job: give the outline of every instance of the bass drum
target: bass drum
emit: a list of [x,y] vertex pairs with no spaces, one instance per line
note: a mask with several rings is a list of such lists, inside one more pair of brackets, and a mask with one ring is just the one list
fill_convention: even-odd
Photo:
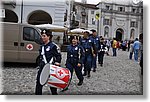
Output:
[[70,83],[71,78],[71,74],[69,70],[70,69],[59,67],[60,66],[50,65],[50,76],[47,83],[48,85],[56,88],[64,89],[68,87]]
[[46,64],[43,69],[40,76],[40,84],[43,85],[47,84],[52,87],[63,89],[67,88],[69,86],[71,78],[71,74],[69,70],[70,69],[60,67],[58,66],[53,65],[49,64]]

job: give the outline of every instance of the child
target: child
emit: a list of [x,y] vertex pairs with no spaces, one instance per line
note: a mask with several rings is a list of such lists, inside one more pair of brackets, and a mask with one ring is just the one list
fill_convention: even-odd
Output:
[[130,48],[129,52],[130,51],[129,59],[132,60],[133,50],[133,45],[134,41],[131,41]]

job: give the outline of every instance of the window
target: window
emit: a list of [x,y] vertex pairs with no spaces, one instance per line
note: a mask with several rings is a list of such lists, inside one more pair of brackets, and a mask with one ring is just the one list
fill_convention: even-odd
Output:
[[110,10],[110,6],[106,5],[106,10]]
[[24,27],[23,30],[23,40],[30,41],[34,41],[39,44],[41,43],[41,37],[38,32],[34,29],[29,27]]
[[94,11],[91,11],[91,14],[94,14]]
[[92,24],[95,25],[95,20],[96,19],[92,18]]
[[132,29],[131,28],[130,39],[134,40],[135,31],[136,30]]
[[104,37],[109,37],[109,28],[106,26],[104,30]]
[[136,9],[134,7],[132,10],[133,13],[136,13]]
[[34,41],[34,29],[33,28],[25,27],[23,30],[23,40],[32,41]]
[[84,16],[82,16],[82,23],[86,23],[85,19],[86,21],[86,17]]
[[110,25],[110,20],[108,19],[104,19],[104,20],[103,24],[106,25]]
[[123,7],[118,7],[118,11],[123,12],[125,11],[125,8]]
[[138,22],[132,21],[131,22],[130,27],[138,27]]

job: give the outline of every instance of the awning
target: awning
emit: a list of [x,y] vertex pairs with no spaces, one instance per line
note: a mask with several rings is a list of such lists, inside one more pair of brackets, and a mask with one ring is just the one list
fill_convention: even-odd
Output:
[[67,31],[67,28],[62,26],[55,25],[49,24],[41,24],[39,25],[34,25],[37,27],[41,29],[48,29],[52,31],[53,32],[62,32]]

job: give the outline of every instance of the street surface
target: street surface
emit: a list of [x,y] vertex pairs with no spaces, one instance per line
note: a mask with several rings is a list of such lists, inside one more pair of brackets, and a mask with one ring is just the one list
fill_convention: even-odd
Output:
[[[78,80],[74,72],[73,78],[70,85],[68,90],[63,92],[60,90],[58,90],[58,94],[61,95],[142,95],[143,93],[143,82],[141,74],[140,75],[141,70],[139,65],[133,60],[129,60],[128,58],[129,52],[120,50],[118,52],[118,56],[116,57],[111,56],[111,51],[110,53],[110,57],[105,55],[103,68],[102,66],[101,68],[99,64],[96,72],[91,72],[91,76],[90,78],[84,77],[84,82],[82,86],[77,86]],[[36,77],[37,69],[32,65],[21,65],[17,64],[17,65],[12,64],[14,65],[9,64],[11,65],[5,65],[2,71],[3,75],[2,79],[3,85],[3,93],[1,94],[34,94],[35,88]],[[44,86],[43,89],[43,94],[45,95],[49,95],[51,94],[50,90],[48,86]],[[66,57],[66,53],[64,51],[62,54],[62,66],[64,66],[65,61]]]

